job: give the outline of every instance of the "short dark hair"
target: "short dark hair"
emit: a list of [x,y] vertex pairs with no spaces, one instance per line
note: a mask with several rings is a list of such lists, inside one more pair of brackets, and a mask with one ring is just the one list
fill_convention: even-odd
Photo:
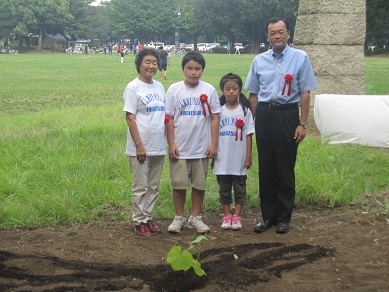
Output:
[[135,63],[136,69],[139,74],[140,72],[140,67],[144,57],[149,55],[153,56],[157,58],[158,66],[158,68],[161,64],[160,57],[159,59],[159,54],[157,50],[153,48],[149,48],[147,47],[138,51],[137,55],[136,55],[134,63]]
[[269,24],[273,24],[279,22],[279,21],[283,21],[285,24],[287,31],[289,31],[290,30],[288,21],[287,20],[287,19],[279,17],[274,17],[270,19],[269,19],[266,24],[265,29],[267,35],[268,31],[268,28]]
[[189,51],[191,52],[186,53],[183,58],[182,61],[182,69],[184,69],[185,65],[190,61],[198,62],[202,67],[203,71],[205,68],[205,60],[202,54],[198,52],[194,51]]

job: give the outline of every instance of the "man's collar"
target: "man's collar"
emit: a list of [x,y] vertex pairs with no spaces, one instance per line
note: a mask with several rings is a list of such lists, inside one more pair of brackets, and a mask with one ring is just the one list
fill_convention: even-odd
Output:
[[277,58],[285,56],[289,50],[289,45],[287,44],[283,51],[279,54],[276,54],[272,48],[272,56],[275,58]]

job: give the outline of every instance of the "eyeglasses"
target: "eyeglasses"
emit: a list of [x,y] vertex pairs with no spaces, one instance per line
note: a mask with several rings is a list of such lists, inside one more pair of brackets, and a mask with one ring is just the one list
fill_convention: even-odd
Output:
[[287,34],[288,32],[289,31],[280,30],[278,31],[271,31],[268,35],[271,37],[275,37],[277,35],[281,36],[281,37]]

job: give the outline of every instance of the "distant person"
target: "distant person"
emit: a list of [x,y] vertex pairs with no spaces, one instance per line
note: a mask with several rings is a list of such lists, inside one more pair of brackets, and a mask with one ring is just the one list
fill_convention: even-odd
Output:
[[121,53],[120,51],[121,55],[121,64],[123,64],[124,63],[125,49],[123,46],[121,49]]
[[[297,154],[298,145],[306,137],[306,128],[310,103],[310,91],[317,87],[316,79],[308,56],[306,52],[291,47],[287,45],[290,35],[289,22],[283,18],[272,18],[267,23],[265,28],[267,40],[271,45],[272,49],[258,55],[254,58],[245,83],[245,89],[250,93],[249,100],[252,111],[255,116],[255,128],[259,165],[260,200],[262,221],[253,228],[257,232],[263,232],[276,225],[276,233],[287,233],[289,229],[289,224],[291,220],[295,197],[295,175],[294,170]],[[299,103],[301,108],[301,113],[299,113]]]
[[167,51],[162,48],[164,47],[160,46],[159,49],[159,55],[161,62],[161,63],[159,67],[159,76],[161,80],[162,78],[162,70],[163,72],[163,78],[166,79],[167,71],[167,67],[169,56]]
[[107,53],[107,47],[105,44],[103,47],[103,52],[105,56]]
[[170,66],[171,62],[172,54],[173,54],[172,50],[169,50],[168,55],[168,60],[167,58],[168,62],[168,66]]
[[108,46],[109,50],[109,55],[112,55],[112,44],[109,44],[109,48]]
[[[89,48],[87,44],[84,49],[84,54],[88,56],[89,50]],[[82,50],[82,49],[81,48],[81,50]]]
[[153,76],[157,73],[159,62],[159,56],[157,50],[150,48],[139,51],[135,58],[135,63],[136,69],[139,75],[127,85],[123,93],[124,105],[123,111],[125,112],[128,128],[126,153],[129,157],[130,168],[132,175],[132,219],[135,225],[135,233],[141,236],[149,236],[160,232],[160,229],[153,220],[152,212],[157,200],[163,163],[166,152],[165,123],[165,91],[163,86],[160,82],[153,80]]
[[117,54],[118,56],[121,52],[121,45],[118,45],[117,48]]
[[134,43],[133,48],[133,54],[136,55],[137,51],[137,47]]
[[233,54],[237,55],[236,54],[240,55],[240,45],[236,44],[235,47],[235,53]]
[[[223,93],[220,99],[221,106],[218,149],[216,158],[213,161],[213,173],[217,176],[217,180],[219,187],[219,201],[223,207],[223,216],[221,228],[227,230],[227,229],[238,230],[242,230],[242,221],[241,214],[243,206],[247,200],[246,188],[247,170],[252,166],[252,136],[255,130],[253,117],[250,110],[250,105],[246,97],[242,92],[243,83],[241,77],[233,73],[229,73],[222,77],[220,83],[220,87]],[[232,192],[232,188],[234,191],[234,200],[235,206],[233,215],[231,214]]]
[[226,48],[227,46],[227,54],[230,55],[231,53],[231,45],[228,41]]
[[[185,54],[182,60],[182,71],[184,75],[184,80],[171,85],[166,94],[166,114],[170,117],[170,121],[167,125],[167,134],[169,151],[171,188],[173,189],[173,200],[176,214],[173,221],[168,228],[168,232],[177,233],[186,227],[194,229],[199,233],[205,233],[210,231],[209,227],[202,220],[201,211],[205,193],[209,159],[215,158],[217,153],[220,104],[216,89],[210,84],[200,80],[205,66],[205,58],[198,52],[192,51]],[[186,190],[191,187],[191,215],[186,223],[185,208]]]

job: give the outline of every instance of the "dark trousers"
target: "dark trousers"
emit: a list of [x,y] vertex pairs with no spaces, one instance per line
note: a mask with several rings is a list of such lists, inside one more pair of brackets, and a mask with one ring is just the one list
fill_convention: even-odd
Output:
[[291,219],[295,196],[295,178],[294,169],[296,160],[298,144],[294,141],[294,134],[299,122],[299,110],[297,105],[291,108],[277,109],[262,106],[258,104],[255,124],[258,153],[259,167],[260,191],[260,203],[263,219],[276,223],[289,223]]

